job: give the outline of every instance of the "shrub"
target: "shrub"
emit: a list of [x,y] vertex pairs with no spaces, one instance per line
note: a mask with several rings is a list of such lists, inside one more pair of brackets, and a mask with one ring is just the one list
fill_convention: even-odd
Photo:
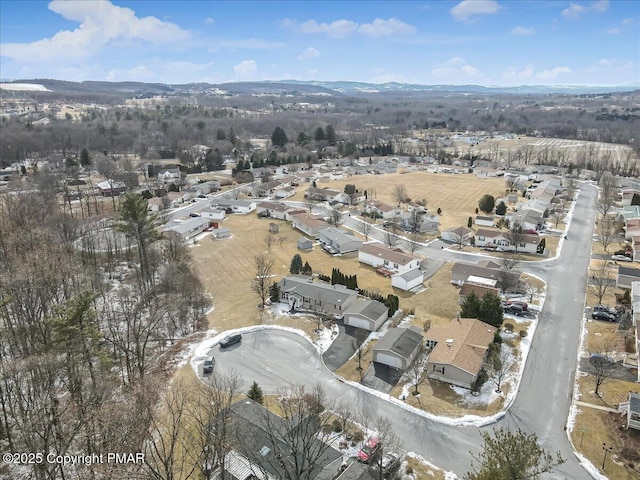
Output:
[[479,200],[479,204],[478,207],[483,211],[487,213],[489,213],[494,210],[495,202],[495,198],[491,195],[486,194]]
[[510,323],[505,323],[504,326],[504,330],[508,332],[513,332],[514,328],[514,325]]
[[493,343],[500,345],[503,343],[502,337],[500,335],[498,331],[496,331],[496,333],[494,335]]
[[489,376],[487,372],[484,368],[481,368],[476,379],[475,383],[474,383],[472,391],[477,392],[479,392],[484,383],[489,379]]
[[440,208],[437,209],[437,213],[439,216],[442,212],[442,209]]
[[520,338],[524,339],[527,335],[527,331],[525,330],[520,330],[519,333]]
[[337,433],[342,432],[342,424],[340,420],[336,419],[332,422],[331,428],[332,426],[333,432]]
[[357,442],[359,442],[363,440],[364,439],[364,435],[362,431],[358,430],[353,434],[353,440]]

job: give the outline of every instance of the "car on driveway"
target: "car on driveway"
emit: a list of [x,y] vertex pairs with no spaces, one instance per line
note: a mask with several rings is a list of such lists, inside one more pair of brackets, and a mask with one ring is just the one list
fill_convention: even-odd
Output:
[[225,348],[230,347],[230,346],[241,342],[242,336],[241,334],[233,334],[235,335],[231,335],[227,336],[220,341],[220,346],[221,348]]
[[523,310],[526,311],[528,310],[528,303],[524,301],[520,300],[513,300],[511,299],[507,301],[507,305],[509,306],[512,305],[516,305],[522,307]]
[[609,321],[614,323],[617,319],[616,315],[607,312],[601,311],[594,311],[592,314],[592,319]]
[[364,463],[369,463],[378,453],[380,451],[381,445],[379,438],[375,437],[370,437],[364,444],[357,454],[358,460]]
[[385,479],[395,478],[394,477],[400,466],[401,462],[400,454],[389,452],[383,455],[381,461],[381,468],[384,480]]
[[633,259],[625,255],[614,255],[610,258],[615,261],[632,262],[633,260]]
[[521,305],[511,304],[513,305],[508,305],[504,306],[504,312],[507,313],[517,316],[521,316],[525,315],[525,311],[523,307]]
[[215,359],[216,358],[212,357],[211,358],[204,361],[203,366],[203,373],[207,374],[208,373],[212,373],[215,363]]
[[592,307],[594,312],[603,312],[615,315],[618,313],[616,309],[615,308],[600,304],[597,304]]

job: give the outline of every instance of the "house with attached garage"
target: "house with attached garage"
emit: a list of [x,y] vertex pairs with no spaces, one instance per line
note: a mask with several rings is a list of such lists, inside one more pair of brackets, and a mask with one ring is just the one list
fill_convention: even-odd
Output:
[[461,287],[471,276],[479,277],[496,281],[496,287],[506,291],[513,290],[517,287],[520,279],[520,273],[513,271],[508,271],[502,270],[500,264],[491,260],[483,260],[476,264],[470,264],[462,262],[456,262],[453,266],[451,272],[450,282]]
[[465,301],[467,297],[473,293],[481,300],[486,295],[490,293],[498,297],[501,291],[497,288],[495,288],[496,280],[493,280],[476,277],[471,276],[462,286],[459,292],[459,304],[462,305]]
[[169,235],[175,235],[186,241],[201,233],[210,226],[209,220],[201,217],[193,217],[195,218],[190,218],[184,221],[179,221],[175,220],[167,223],[162,229]]
[[399,217],[401,229],[402,228],[409,231],[416,229],[416,232],[425,233],[437,233],[440,225],[440,221],[438,216],[429,213],[419,214],[412,212],[403,212]]
[[256,212],[259,217],[274,218],[284,220],[289,220],[289,213],[296,211],[301,214],[300,210],[297,210],[293,207],[291,207],[279,202],[264,201],[257,203],[256,208]]
[[373,300],[367,300],[359,299],[348,306],[343,313],[343,320],[345,325],[363,329],[370,331],[375,331],[388,319],[388,307],[380,302]]
[[466,244],[473,238],[475,232],[471,229],[466,227],[454,227],[443,230],[440,234],[443,240],[449,241],[457,244],[461,243]]
[[516,212],[510,212],[505,215],[505,218],[511,226],[518,224],[522,226],[523,230],[540,230],[544,225],[544,218],[540,213],[532,210],[522,209]]
[[429,330],[425,335],[425,346],[431,350],[427,360],[427,374],[429,378],[471,389],[476,381],[479,373],[486,360],[489,346],[493,341],[497,328],[473,318],[453,319],[446,327],[436,327]]
[[334,201],[335,197],[343,193],[337,190],[317,188],[308,188],[305,192],[304,196],[308,199],[320,201]]
[[300,275],[294,275],[283,278],[278,284],[280,290],[281,300],[288,303],[293,311],[299,310],[334,315],[343,315],[346,309],[357,301],[357,292],[339,284],[332,285],[325,282],[314,282],[311,277]]
[[336,250],[338,254],[343,254],[356,251],[362,246],[363,242],[355,236],[341,229],[331,226],[318,231],[318,240],[323,244],[323,248],[328,247],[329,252]]
[[403,370],[406,370],[420,353],[423,346],[423,336],[420,330],[414,326],[407,328],[390,328],[373,348],[373,361],[379,363]]
[[315,239],[318,238],[320,230],[330,227],[330,224],[318,217],[307,213],[299,213],[291,216],[292,227],[302,232]]
[[[500,251],[511,251],[516,252],[516,245],[510,239],[510,233],[501,231],[482,229],[478,229],[475,235],[475,246],[480,248],[485,247],[491,248]],[[517,249],[518,253],[536,253],[538,245],[540,241],[539,237],[535,235],[523,234]]]

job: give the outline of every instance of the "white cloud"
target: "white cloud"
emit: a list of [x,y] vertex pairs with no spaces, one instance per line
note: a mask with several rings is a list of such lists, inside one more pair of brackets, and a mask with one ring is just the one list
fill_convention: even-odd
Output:
[[48,6],[50,10],[69,20],[80,22],[79,27],[73,31],[61,30],[51,37],[28,43],[6,43],[1,45],[2,56],[8,57],[18,62],[35,63],[63,62],[72,64],[92,57],[110,43],[117,42],[143,41],[153,44],[162,44],[178,42],[189,38],[189,32],[172,23],[162,21],[155,17],[138,18],[133,10],[113,5],[108,0],[98,0],[90,2],[71,0],[66,1],[54,0]]
[[593,12],[602,13],[608,9],[609,5],[609,0],[598,0],[589,4],[581,4],[570,2],[569,6],[561,12],[564,17],[570,20],[577,20],[584,14]]
[[299,25],[300,31],[304,33],[323,33],[333,38],[344,38],[350,35],[356,31],[358,27],[358,24],[352,21],[344,19],[338,20],[331,23],[318,23],[314,20],[309,20]]
[[511,31],[512,34],[517,35],[534,35],[536,30],[532,27],[525,27],[520,26],[513,28]]
[[241,80],[248,80],[255,79],[257,74],[258,66],[254,60],[245,60],[234,66],[233,69],[235,73],[236,79]]
[[353,21],[344,19],[337,20],[330,23],[319,23],[313,19],[300,23],[297,20],[288,18],[280,22],[282,27],[296,30],[302,33],[311,34],[322,33],[327,35],[332,38],[340,39],[345,38],[357,32],[361,34],[373,37],[387,37],[392,35],[411,34],[417,32],[415,27],[396,18],[392,17],[387,19],[376,18],[370,23],[359,24]]
[[282,48],[286,46],[286,44],[282,42],[276,42],[255,38],[247,38],[249,39],[235,40],[228,40],[216,42],[208,51],[214,51],[220,48],[236,49],[259,50],[272,50]]
[[469,65],[463,57],[453,57],[445,64],[436,65],[431,71],[432,75],[440,79],[443,79],[452,82],[457,83],[461,80],[468,80],[471,78],[477,78],[481,73],[481,71],[475,67]]
[[518,80],[520,81],[529,79],[533,77],[534,73],[534,68],[531,64],[524,67],[512,66],[507,67],[503,72],[503,77],[510,80]]
[[373,37],[383,37],[402,34],[411,34],[415,33],[416,29],[415,27],[393,17],[387,20],[376,18],[372,23],[366,24],[361,24],[358,29],[358,32]]
[[454,18],[455,19],[461,21],[467,21],[473,16],[483,14],[493,14],[498,12],[501,8],[496,0],[463,0],[449,11]]
[[206,25],[211,25],[215,23],[215,20],[211,17],[209,17],[205,19],[204,22]]
[[618,28],[610,28],[612,29],[605,30],[605,33],[612,35],[617,35],[621,33],[622,31]]
[[555,80],[558,76],[563,75],[569,75],[574,72],[569,68],[564,66],[559,66],[561,67],[556,67],[552,69],[544,70],[536,74],[536,78],[543,81],[548,80]]
[[320,51],[313,47],[308,47],[308,48],[299,54],[297,58],[299,60],[306,60],[318,57],[320,56]]

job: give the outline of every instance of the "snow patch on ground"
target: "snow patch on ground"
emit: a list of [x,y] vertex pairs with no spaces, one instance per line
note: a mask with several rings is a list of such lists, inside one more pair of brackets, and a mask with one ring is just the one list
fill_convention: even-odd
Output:
[[[431,469],[435,471],[440,471],[444,472],[445,480],[457,480],[459,477],[454,473],[450,471],[445,471],[430,462],[420,455],[414,452],[407,452],[407,456],[412,458],[416,460]],[[403,467],[407,467],[404,464]],[[432,471],[428,473],[433,473]]]

